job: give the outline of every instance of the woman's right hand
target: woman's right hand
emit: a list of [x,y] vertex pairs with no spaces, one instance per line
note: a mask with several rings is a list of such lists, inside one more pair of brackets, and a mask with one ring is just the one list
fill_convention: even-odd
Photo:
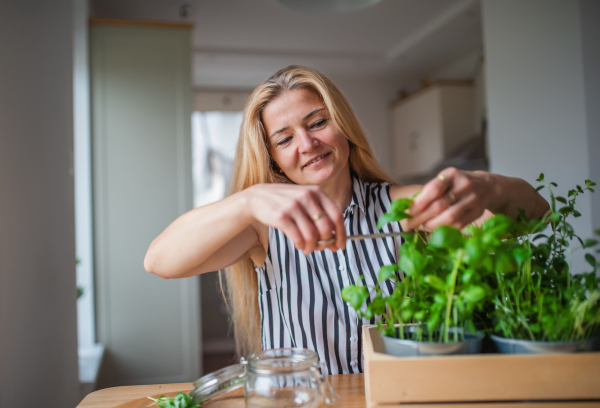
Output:
[[[249,213],[254,219],[263,224],[279,229],[294,242],[295,246],[306,254],[327,248],[333,251],[345,248],[346,236],[343,216],[336,204],[317,186],[313,186],[286,184],[258,184],[244,190]],[[320,240],[327,240],[335,237],[335,243],[328,245],[320,245],[316,243]]]

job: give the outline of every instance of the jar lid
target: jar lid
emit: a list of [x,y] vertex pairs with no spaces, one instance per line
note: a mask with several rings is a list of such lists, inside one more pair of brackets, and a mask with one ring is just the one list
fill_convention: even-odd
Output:
[[234,390],[244,386],[246,378],[245,360],[242,360],[242,363],[225,367],[202,377],[193,383],[194,387],[193,391],[190,393],[195,403],[203,403],[210,399]]

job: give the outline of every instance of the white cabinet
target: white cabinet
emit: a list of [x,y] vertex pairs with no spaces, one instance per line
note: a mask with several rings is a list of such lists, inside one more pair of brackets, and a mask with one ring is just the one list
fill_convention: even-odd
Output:
[[394,178],[401,179],[414,175],[427,172],[457,147],[476,133],[474,90],[472,85],[466,82],[443,82],[436,83],[397,102],[392,105],[392,112],[394,148]]
[[200,344],[199,277],[165,280],[144,271],[143,261],[146,251],[152,240],[178,216],[192,208],[191,121],[192,97],[190,27],[169,27],[108,25],[104,23],[91,26],[91,48],[94,232],[97,290],[97,340],[106,346],[105,364],[100,375],[101,386],[156,383],[188,382],[199,378],[201,363]]

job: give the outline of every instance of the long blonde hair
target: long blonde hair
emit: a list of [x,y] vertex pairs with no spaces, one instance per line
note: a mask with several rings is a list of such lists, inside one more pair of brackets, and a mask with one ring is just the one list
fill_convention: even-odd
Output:
[[[298,89],[308,89],[319,95],[329,113],[332,122],[348,139],[350,152],[349,156],[350,170],[360,178],[367,181],[384,181],[393,182],[377,162],[367,139],[355,114],[345,97],[329,79],[315,70],[299,66],[290,66],[279,71],[256,88],[245,103],[243,120],[238,141],[229,195],[259,183],[274,183],[285,181],[285,177],[275,171],[267,143],[267,139],[262,120],[262,113],[266,105],[287,91]],[[223,273],[219,275],[221,285],[231,316],[238,356],[245,356],[261,349],[260,313],[258,303],[258,282],[253,262],[248,258],[227,268],[225,272],[225,284],[223,289]]]

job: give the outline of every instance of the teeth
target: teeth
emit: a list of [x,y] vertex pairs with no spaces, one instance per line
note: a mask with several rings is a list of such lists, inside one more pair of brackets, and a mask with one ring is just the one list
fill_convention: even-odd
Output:
[[323,155],[321,156],[320,156],[316,158],[312,161],[307,164],[312,164],[318,161],[325,156]]

